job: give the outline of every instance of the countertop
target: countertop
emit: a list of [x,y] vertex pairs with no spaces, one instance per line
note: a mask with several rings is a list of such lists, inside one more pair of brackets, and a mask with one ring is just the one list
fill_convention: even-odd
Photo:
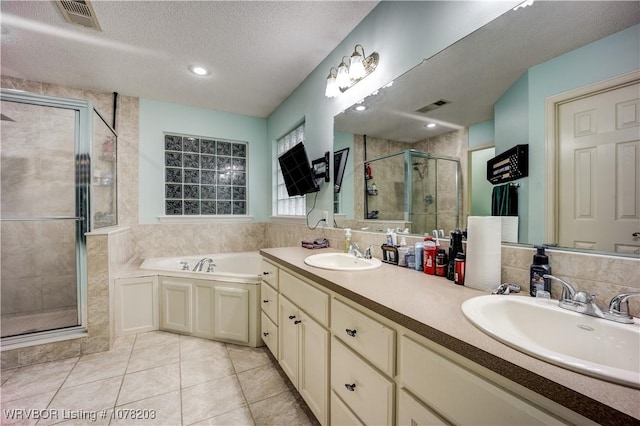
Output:
[[[267,259],[277,262],[324,287],[341,295],[511,380],[601,424],[640,424],[640,390],[627,387],[591,377],[556,366],[518,351],[488,336],[467,320],[461,309],[461,305],[465,300],[488,293],[455,284],[445,278],[428,275],[411,269],[385,264],[376,270],[351,272],[326,270],[305,265],[304,259],[311,254],[337,251],[333,249],[308,250],[301,247],[260,249],[261,254]],[[517,295],[504,297],[522,297]]]

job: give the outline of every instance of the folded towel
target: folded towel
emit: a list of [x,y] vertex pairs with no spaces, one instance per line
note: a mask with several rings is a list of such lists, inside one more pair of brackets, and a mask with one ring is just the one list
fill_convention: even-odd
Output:
[[301,243],[302,247],[304,247],[308,249],[316,249],[325,248],[329,247],[329,241],[325,238],[316,238],[318,239],[310,240],[303,240]]

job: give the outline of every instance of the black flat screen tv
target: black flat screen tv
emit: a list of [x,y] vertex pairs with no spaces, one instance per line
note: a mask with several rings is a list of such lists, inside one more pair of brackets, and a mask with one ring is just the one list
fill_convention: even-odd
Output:
[[316,181],[315,174],[312,168],[303,143],[300,142],[279,156],[278,159],[284,180],[287,191],[289,196],[296,196],[319,191],[320,187]]
[[345,148],[334,152],[334,192],[339,194],[341,187],[349,152],[349,148]]

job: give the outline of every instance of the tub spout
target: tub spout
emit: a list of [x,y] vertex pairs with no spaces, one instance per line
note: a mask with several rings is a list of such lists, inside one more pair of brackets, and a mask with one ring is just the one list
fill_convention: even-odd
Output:
[[197,272],[201,272],[204,265],[207,263],[209,264],[207,271],[207,272],[211,272],[213,263],[213,260],[210,258],[203,258],[197,262],[193,269],[193,271]]

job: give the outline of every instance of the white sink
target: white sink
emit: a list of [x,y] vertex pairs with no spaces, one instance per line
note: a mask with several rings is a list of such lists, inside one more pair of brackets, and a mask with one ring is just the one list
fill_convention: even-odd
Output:
[[558,301],[515,296],[486,295],[469,299],[462,304],[462,312],[475,326],[496,339],[523,352],[565,368],[602,379],[640,389],[640,322],[636,319],[634,324],[622,324],[565,310],[557,306]]
[[358,258],[350,254],[344,253],[322,253],[308,256],[304,261],[307,265],[324,269],[342,271],[358,271],[371,270],[380,267],[382,263],[380,260],[373,258],[370,259]]

